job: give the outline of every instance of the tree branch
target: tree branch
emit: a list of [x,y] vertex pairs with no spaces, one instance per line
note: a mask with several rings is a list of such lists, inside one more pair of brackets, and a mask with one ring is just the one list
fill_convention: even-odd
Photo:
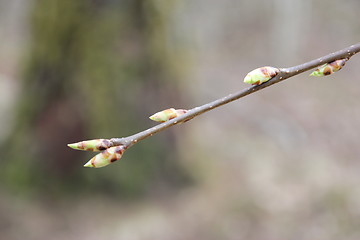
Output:
[[351,46],[338,51],[319,58],[296,66],[285,68],[279,68],[280,72],[272,79],[260,85],[253,86],[242,90],[198,107],[193,108],[186,113],[178,117],[133,135],[123,138],[115,138],[109,139],[113,146],[117,146],[122,145],[127,148],[140,141],[157,133],[175,125],[189,120],[197,116],[216,108],[241,98],[287,79],[294,76],[327,63],[344,58],[349,58],[351,57],[360,51],[360,42]]
[[285,68],[279,68],[279,73],[274,77],[268,81],[261,84],[253,86],[231,94],[206,104],[194,108],[189,110],[184,114],[175,118],[130,136],[121,138],[114,138],[107,140],[105,149],[116,146],[120,146],[124,149],[126,149],[138,142],[177,124],[185,122],[197,116],[209,111],[258,91],[294,76],[327,63],[333,62],[333,61],[346,58],[349,59],[354,55],[360,51],[360,43],[358,43],[338,51],[310,61],[296,66]]

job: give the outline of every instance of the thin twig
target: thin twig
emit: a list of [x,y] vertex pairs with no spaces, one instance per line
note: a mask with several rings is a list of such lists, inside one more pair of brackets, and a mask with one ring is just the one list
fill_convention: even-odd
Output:
[[360,42],[351,46],[341,50],[296,66],[285,68],[279,68],[280,72],[272,79],[262,84],[253,86],[242,90],[198,107],[191,109],[186,113],[180,116],[163,123],[157,125],[148,129],[130,136],[121,138],[115,138],[109,139],[110,142],[108,147],[121,146],[126,149],[138,142],[177,124],[187,121],[206,112],[241,98],[258,91],[296,75],[330,62],[340,59],[346,58],[348,59],[360,51]]

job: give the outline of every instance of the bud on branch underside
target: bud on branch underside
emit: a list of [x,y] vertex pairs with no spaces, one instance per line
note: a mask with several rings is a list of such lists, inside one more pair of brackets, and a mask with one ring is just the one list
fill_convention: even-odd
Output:
[[345,64],[347,60],[348,62],[348,58],[343,59],[337,60],[336,60],[332,62],[324,64],[310,74],[310,76],[325,76],[333,74],[335,72],[339,71]]

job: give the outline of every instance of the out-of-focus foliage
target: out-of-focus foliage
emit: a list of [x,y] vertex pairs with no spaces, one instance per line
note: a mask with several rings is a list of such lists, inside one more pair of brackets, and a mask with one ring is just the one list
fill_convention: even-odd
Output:
[[119,165],[96,172],[83,169],[84,159],[91,159],[91,155],[70,150],[65,144],[85,139],[100,137],[118,137],[130,135],[150,125],[147,116],[163,102],[179,103],[176,70],[172,67],[173,57],[167,50],[166,42],[170,34],[167,28],[167,16],[173,9],[172,2],[165,2],[137,0],[133,1],[36,0],[30,11],[31,39],[27,56],[24,62],[23,87],[17,107],[14,127],[2,150],[6,157],[2,160],[1,177],[4,185],[13,190],[23,192],[35,190],[42,192],[60,192],[83,189],[114,192],[123,195],[141,193],[159,181],[165,181],[170,186],[182,185],[187,178],[184,169],[178,165],[176,155],[171,153],[175,148],[175,139],[169,132],[145,144],[134,147],[134,151],[128,151],[128,160],[122,160]]

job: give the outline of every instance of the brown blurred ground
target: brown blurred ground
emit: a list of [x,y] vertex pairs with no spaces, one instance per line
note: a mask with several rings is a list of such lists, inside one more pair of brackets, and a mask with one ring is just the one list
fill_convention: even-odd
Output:
[[[360,233],[360,161],[359,134],[360,111],[357,105],[360,94],[360,79],[357,71],[360,64],[360,57],[355,55],[340,73],[325,78],[313,79],[304,74],[201,116],[187,123],[174,128],[179,147],[179,158],[197,182],[193,186],[159,195],[149,189],[147,195],[131,201],[95,192],[89,195],[56,199],[46,196],[21,196],[0,188],[0,239],[202,239],[252,239],[256,240],[301,239],[360,239]],[[358,15],[360,5],[358,1],[249,1],[243,2],[231,0],[221,1],[196,0],[179,2],[174,18],[174,38],[180,38],[188,44],[190,56],[184,64],[188,69],[180,83],[186,89],[190,108],[212,100],[245,87],[242,81],[243,76],[252,69],[263,65],[292,66],[342,48],[358,41],[360,34]],[[27,28],[23,17],[26,13],[25,1],[18,0],[11,3],[0,1],[0,27],[1,113],[0,140],[5,138],[11,117],[11,105],[18,91],[21,51],[26,48]],[[121,162],[109,167],[120,168]],[[140,144],[150,144],[148,140]],[[124,161],[132,161],[124,156]]]

